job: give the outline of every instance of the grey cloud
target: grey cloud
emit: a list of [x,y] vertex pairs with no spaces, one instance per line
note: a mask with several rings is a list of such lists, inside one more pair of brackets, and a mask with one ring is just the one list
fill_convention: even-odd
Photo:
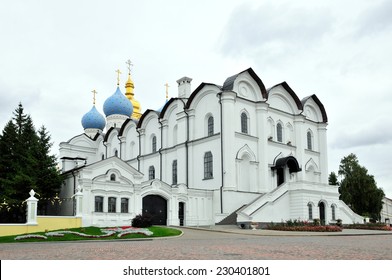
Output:
[[358,147],[369,147],[377,145],[382,145],[389,144],[392,140],[392,131],[386,128],[387,122],[381,122],[375,125],[367,124],[362,126],[360,130],[356,131],[350,131],[350,127],[349,125],[347,131],[341,132],[337,134],[333,142],[332,146],[333,148],[344,149]]
[[331,23],[332,19],[329,11],[315,12],[316,7],[311,8],[297,7],[290,3],[283,5],[273,5],[269,2],[263,4],[257,8],[253,8],[248,5],[243,5],[236,9],[229,19],[223,34],[221,52],[233,55],[241,55],[243,52],[248,54],[257,49],[274,49],[274,51],[280,53],[279,48],[284,49],[284,52],[298,51],[304,45],[308,46],[320,40],[332,27]]
[[385,31],[392,31],[392,19],[391,15],[392,7],[392,1],[385,0],[380,2],[375,1],[366,9],[356,18],[356,23],[357,29],[353,34],[360,37],[367,36],[371,36],[376,35]]

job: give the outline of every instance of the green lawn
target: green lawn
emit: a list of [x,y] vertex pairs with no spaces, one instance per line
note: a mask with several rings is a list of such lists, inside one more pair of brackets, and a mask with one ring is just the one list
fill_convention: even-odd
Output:
[[[30,242],[39,242],[62,241],[89,240],[114,240],[144,238],[153,238],[160,237],[177,236],[182,233],[180,230],[172,228],[164,227],[153,226],[146,229],[153,233],[149,236],[144,234],[138,233],[130,233],[120,237],[118,235],[121,231],[115,233],[110,236],[104,237],[99,237],[106,233],[102,231],[108,228],[89,227],[57,230],[49,231],[48,233],[63,231],[69,231],[81,233],[86,235],[90,235],[90,237],[80,236],[70,233],[65,233],[64,236],[46,236],[46,232],[42,232],[32,233],[28,235],[35,235],[44,236],[48,239],[36,238],[29,238],[25,239],[15,240],[15,238],[23,235],[5,236],[0,236],[0,243]],[[95,237],[91,237],[92,234]]]

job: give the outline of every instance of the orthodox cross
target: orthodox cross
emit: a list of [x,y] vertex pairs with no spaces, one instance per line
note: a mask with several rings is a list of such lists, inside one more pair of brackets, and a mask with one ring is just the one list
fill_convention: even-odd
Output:
[[125,62],[128,66],[129,75],[131,72],[131,68],[133,65],[130,59],[129,59]]
[[97,92],[95,89],[91,91],[93,94],[93,103],[95,106],[96,100],[96,96]]
[[120,70],[118,69],[114,72],[117,72],[117,85],[121,84],[120,83],[120,74],[122,74]]
[[168,100],[168,90],[169,86],[167,82],[164,86],[166,87],[166,100]]

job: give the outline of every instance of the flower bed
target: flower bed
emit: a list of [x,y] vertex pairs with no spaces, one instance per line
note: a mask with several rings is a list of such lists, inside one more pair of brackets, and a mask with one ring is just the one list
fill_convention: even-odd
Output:
[[289,220],[284,223],[276,224],[272,223],[267,226],[267,229],[271,230],[290,231],[298,231],[319,232],[340,232],[342,231],[342,227],[335,225],[320,225],[320,221],[318,219],[314,219],[314,221],[312,222],[297,220]]
[[318,232],[341,232],[342,228],[338,226],[329,225],[325,226],[315,226],[311,225],[305,226],[293,226],[279,225],[276,225],[272,226],[268,226],[267,230],[268,229],[271,230],[290,231],[299,231]]
[[374,223],[371,223],[367,224],[357,224],[345,225],[344,228],[347,229],[356,229],[373,230],[379,230],[388,231],[392,231],[392,227],[388,225],[384,224]]
[[[74,231],[66,230],[61,230],[57,231],[47,232],[43,235],[37,234],[31,234],[18,236],[14,238],[14,240],[33,239],[46,239],[49,237],[64,237],[64,235],[68,234],[90,239],[104,238],[113,237],[115,234],[117,238],[132,234],[142,234],[148,236],[153,235],[153,232],[145,228],[138,228],[127,226],[123,227],[105,228],[101,229],[102,234],[87,234],[83,232]],[[84,231],[84,229],[81,230]]]
[[32,239],[47,239],[47,237],[43,235],[29,234],[26,235],[23,235],[15,237],[15,240]]

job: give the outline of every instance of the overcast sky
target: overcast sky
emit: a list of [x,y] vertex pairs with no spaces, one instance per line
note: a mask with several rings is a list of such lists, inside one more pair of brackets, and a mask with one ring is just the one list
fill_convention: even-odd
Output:
[[54,153],[58,151],[59,143],[83,132],[80,119],[92,106],[92,90],[97,89],[97,108],[101,113],[104,100],[115,92],[116,84],[116,69],[122,69],[122,83],[126,80],[126,60],[131,59],[134,64],[132,74],[135,85],[135,97],[141,102],[142,110],[160,108],[165,100],[165,82],[170,83],[169,96],[177,96],[176,80],[184,76],[193,77],[192,86],[193,90],[202,82],[221,84],[228,77],[252,66],[267,88],[285,80],[301,99],[315,93],[324,105],[328,115],[329,171],[337,171],[341,158],[351,153],[358,155],[360,164],[367,168],[388,197],[392,197],[392,129],[391,125],[392,91],[392,1],[385,0],[291,1],[263,0],[257,1],[212,0],[184,1],[147,1],[125,0],[100,1],[0,0],[0,129],[1,131],[20,101],[37,126],[46,125],[54,142]]

